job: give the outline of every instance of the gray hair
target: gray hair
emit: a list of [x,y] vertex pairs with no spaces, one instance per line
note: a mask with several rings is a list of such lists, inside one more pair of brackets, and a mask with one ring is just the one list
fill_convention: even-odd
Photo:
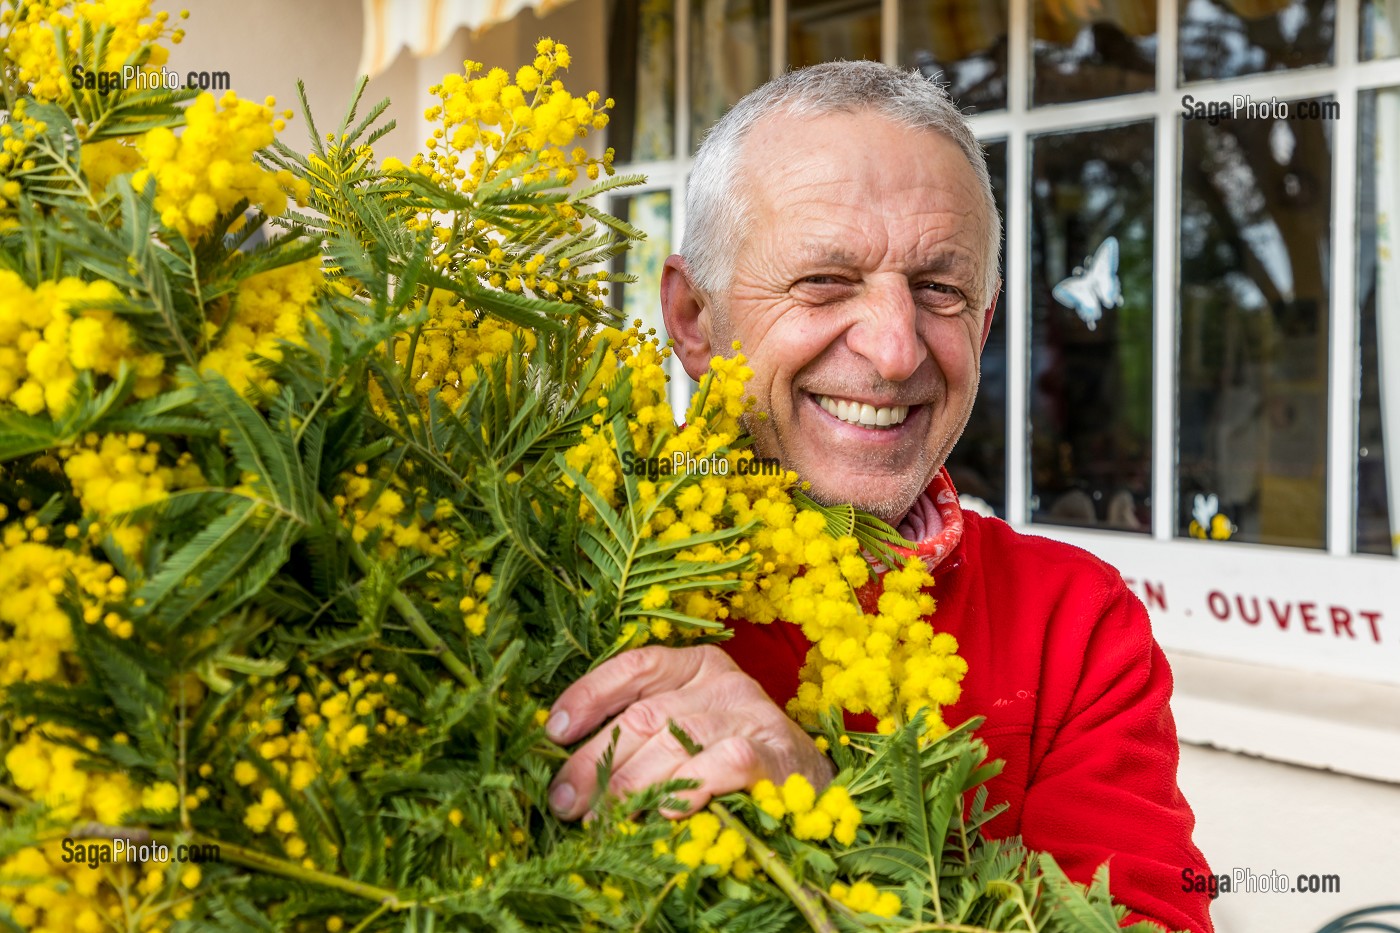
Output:
[[734,184],[746,137],[761,120],[773,115],[812,116],[869,110],[910,129],[932,129],[957,143],[970,164],[985,195],[985,211],[989,220],[983,300],[989,303],[999,272],[1001,225],[982,147],[943,87],[914,70],[902,71],[871,61],[837,61],[788,72],[746,95],[709,130],[696,153],[687,189],[686,228],[681,249],[694,286],[714,299],[723,295],[731,284],[735,251],[748,232],[750,213],[747,190]]

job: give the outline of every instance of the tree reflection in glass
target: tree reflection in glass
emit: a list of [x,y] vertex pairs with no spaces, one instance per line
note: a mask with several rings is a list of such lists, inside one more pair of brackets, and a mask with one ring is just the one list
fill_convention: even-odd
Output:
[[1216,79],[1332,63],[1337,0],[1181,0],[1179,18],[1180,75],[1185,82]]
[[903,0],[899,5],[898,62],[904,68],[917,68],[926,76],[946,83],[953,100],[965,113],[1005,110],[1007,106],[1008,0]]
[[1151,90],[1155,87],[1157,8],[1156,0],[1034,0],[1034,68],[1032,98],[1034,105],[1095,99]]
[[1149,529],[1151,476],[1154,163],[1154,127],[1150,121],[1097,130],[1043,135],[1032,139],[1031,282],[1031,517],[1036,522],[1094,526],[1146,533]]
[[[980,380],[977,397],[969,422],[947,462],[947,467],[960,496],[981,499],[998,516],[1005,517],[1007,363],[1005,298],[1006,290],[1003,286],[995,306],[991,329],[981,359]],[[1006,179],[1007,144],[1004,140],[984,144],[987,164],[999,212],[1005,217],[1007,200]],[[1003,222],[1002,264],[1001,277],[1005,278],[1006,228]]]
[[1324,537],[1327,425],[1331,156],[1328,122],[1279,119],[1235,119],[1211,127],[1201,120],[1184,123],[1180,231],[1180,323],[1178,369],[1178,534],[1189,535],[1196,495],[1217,497],[1218,507],[1241,541],[1322,548]]

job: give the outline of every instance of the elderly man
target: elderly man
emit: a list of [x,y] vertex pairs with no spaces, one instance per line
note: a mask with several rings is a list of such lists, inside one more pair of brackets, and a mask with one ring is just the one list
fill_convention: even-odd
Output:
[[[970,668],[961,700],[943,713],[949,722],[985,715],[979,734],[1007,767],[990,785],[990,800],[1010,805],[988,828],[1052,853],[1071,876],[1084,882],[1108,859],[1114,894],[1143,918],[1194,931],[1211,930],[1204,896],[1182,891],[1182,869],[1206,870],[1191,840],[1193,817],[1176,785],[1177,744],[1168,704],[1171,676],[1142,607],[1114,570],[1086,553],[962,511],[943,465],[970,416],[996,290],[1000,228],[981,148],[943,90],[921,77],[867,62],[827,64],[787,74],[747,96],[713,128],[696,156],[689,192],[683,254],[669,257],[662,280],[662,307],[679,359],[693,378],[739,340],[756,374],[747,387],[767,417],[748,422],[759,452],[798,472],[820,501],[855,503],[897,526],[936,573],[939,606],[933,624],[956,636]],[[690,803],[800,771],[820,786],[832,777],[832,765],[782,710],[795,691],[808,645],[795,625],[738,625],[724,648],[642,649],[614,658],[576,683],[555,703],[547,731],[563,744],[591,737],[567,762],[552,785],[551,804],[562,818],[582,816],[594,787],[595,762],[619,725],[614,781],[629,789],[680,776],[701,781]],[[673,718],[705,746],[691,758],[665,728]]]

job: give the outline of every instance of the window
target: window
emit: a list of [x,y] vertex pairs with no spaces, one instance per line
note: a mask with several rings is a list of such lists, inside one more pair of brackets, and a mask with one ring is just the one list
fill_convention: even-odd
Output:
[[[1400,195],[1400,6],[1391,0],[1000,0],[686,0],[672,9],[662,0],[615,0],[614,14],[640,17],[621,43],[637,61],[619,66],[619,100],[619,158],[648,172],[650,190],[618,198],[617,206],[655,235],[625,268],[643,280],[621,291],[627,315],[655,322],[656,275],[683,232],[686,173],[702,132],[743,94],[789,67],[838,58],[876,58],[939,77],[982,138],[1005,221],[1004,286],[985,353],[980,400],[949,465],[958,487],[1013,523],[1070,536],[1092,527],[1110,558],[1116,541],[1149,543],[1182,554],[1245,543],[1320,555],[1394,555],[1400,546],[1400,361],[1400,328],[1381,309],[1400,306],[1400,250],[1393,240]],[[646,34],[676,55],[650,54]]]

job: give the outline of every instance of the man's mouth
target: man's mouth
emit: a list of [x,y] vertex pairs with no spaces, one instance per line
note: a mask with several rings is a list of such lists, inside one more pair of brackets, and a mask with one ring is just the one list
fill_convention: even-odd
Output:
[[872,428],[894,427],[903,423],[906,419],[910,410],[910,406],[894,406],[880,407],[850,399],[814,394],[814,398],[823,409],[836,418],[851,424]]

